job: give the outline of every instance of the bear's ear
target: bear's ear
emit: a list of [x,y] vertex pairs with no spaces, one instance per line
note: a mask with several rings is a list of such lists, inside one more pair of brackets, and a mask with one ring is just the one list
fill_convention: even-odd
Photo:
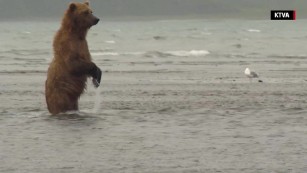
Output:
[[85,1],[84,4],[88,6],[90,5],[90,2],[89,1]]
[[75,11],[77,7],[76,4],[72,3],[70,3],[69,7],[69,11],[73,12],[74,11]]

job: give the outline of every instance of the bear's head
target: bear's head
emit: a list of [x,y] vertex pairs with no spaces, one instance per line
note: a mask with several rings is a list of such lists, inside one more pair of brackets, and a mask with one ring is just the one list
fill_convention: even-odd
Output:
[[67,14],[69,17],[75,28],[76,27],[86,29],[90,28],[91,26],[95,25],[99,22],[99,18],[93,15],[93,11],[91,10],[89,6],[89,2],[84,2],[86,3],[70,3],[69,8],[68,6]]

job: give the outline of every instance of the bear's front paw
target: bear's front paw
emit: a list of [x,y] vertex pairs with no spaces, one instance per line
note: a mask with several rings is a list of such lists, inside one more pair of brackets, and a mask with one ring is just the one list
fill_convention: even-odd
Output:
[[98,81],[96,79],[92,78],[93,86],[94,84],[95,88],[98,88],[100,84],[99,82],[98,84]]
[[96,70],[96,72],[94,73],[92,81],[94,85],[96,88],[99,87],[101,80],[102,71],[98,68],[100,67],[97,67]]

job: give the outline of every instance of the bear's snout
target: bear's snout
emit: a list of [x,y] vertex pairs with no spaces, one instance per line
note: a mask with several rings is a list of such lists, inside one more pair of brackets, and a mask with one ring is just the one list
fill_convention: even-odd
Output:
[[94,25],[95,25],[101,20],[99,18],[95,18],[94,21]]

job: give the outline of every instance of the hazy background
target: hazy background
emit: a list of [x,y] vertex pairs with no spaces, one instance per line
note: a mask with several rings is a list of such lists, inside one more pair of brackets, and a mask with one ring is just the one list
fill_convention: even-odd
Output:
[[[269,11],[275,9],[297,10],[297,15],[298,19],[307,17],[307,0],[91,0],[92,7],[95,11],[96,15],[105,19],[125,19],[134,18],[147,19],[188,18],[232,18],[255,19],[268,19],[270,14]],[[36,20],[57,19],[62,16],[63,12],[71,0],[0,0],[0,20]]]

